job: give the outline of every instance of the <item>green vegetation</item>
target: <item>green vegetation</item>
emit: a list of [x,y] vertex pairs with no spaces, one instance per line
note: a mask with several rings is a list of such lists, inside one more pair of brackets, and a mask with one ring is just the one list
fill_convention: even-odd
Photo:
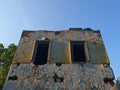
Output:
[[119,76],[116,81],[116,85],[118,90],[120,90],[120,76]]
[[6,49],[2,43],[0,43],[0,89],[2,89],[5,82],[5,80],[7,76],[10,66],[10,65],[12,62],[13,57],[17,48],[18,47],[14,44],[10,44]]

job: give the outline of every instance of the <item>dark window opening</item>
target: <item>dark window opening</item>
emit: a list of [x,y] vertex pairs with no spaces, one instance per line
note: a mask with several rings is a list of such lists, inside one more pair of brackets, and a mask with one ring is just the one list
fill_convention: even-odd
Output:
[[71,43],[71,56],[72,62],[86,62],[86,58],[84,45],[84,41],[71,41],[70,45]]
[[36,44],[34,54],[33,61],[34,59],[34,64],[37,65],[42,65],[47,63],[48,54],[49,42],[50,41],[36,41]]

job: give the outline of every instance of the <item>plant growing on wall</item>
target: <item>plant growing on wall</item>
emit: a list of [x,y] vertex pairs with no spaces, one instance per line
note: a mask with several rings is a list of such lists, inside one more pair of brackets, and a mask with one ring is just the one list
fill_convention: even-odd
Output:
[[116,81],[117,89],[120,90],[120,76],[119,76]]

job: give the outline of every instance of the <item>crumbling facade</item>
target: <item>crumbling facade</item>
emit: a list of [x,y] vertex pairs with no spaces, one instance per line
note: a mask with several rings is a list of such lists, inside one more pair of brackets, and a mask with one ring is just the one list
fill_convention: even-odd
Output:
[[84,29],[80,28],[70,28],[69,30],[53,31],[39,30],[41,31],[23,31],[17,50],[10,68],[6,82],[4,86],[4,90],[115,90],[115,86],[113,81],[114,79],[114,75],[112,70],[109,64],[110,64],[105,48],[101,35],[99,30],[92,30],[89,28]]

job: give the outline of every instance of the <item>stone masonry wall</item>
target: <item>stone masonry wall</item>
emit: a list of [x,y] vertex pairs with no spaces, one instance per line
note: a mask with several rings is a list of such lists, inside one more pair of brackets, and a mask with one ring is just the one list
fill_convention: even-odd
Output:
[[94,65],[89,63],[81,64],[52,64],[48,63],[44,65],[42,65],[36,66],[31,63],[20,63],[22,64],[18,63],[16,64],[12,64],[9,72],[8,77],[4,86],[4,90],[115,90],[113,81],[114,77],[112,70],[109,66],[106,67],[101,64],[94,64]]

